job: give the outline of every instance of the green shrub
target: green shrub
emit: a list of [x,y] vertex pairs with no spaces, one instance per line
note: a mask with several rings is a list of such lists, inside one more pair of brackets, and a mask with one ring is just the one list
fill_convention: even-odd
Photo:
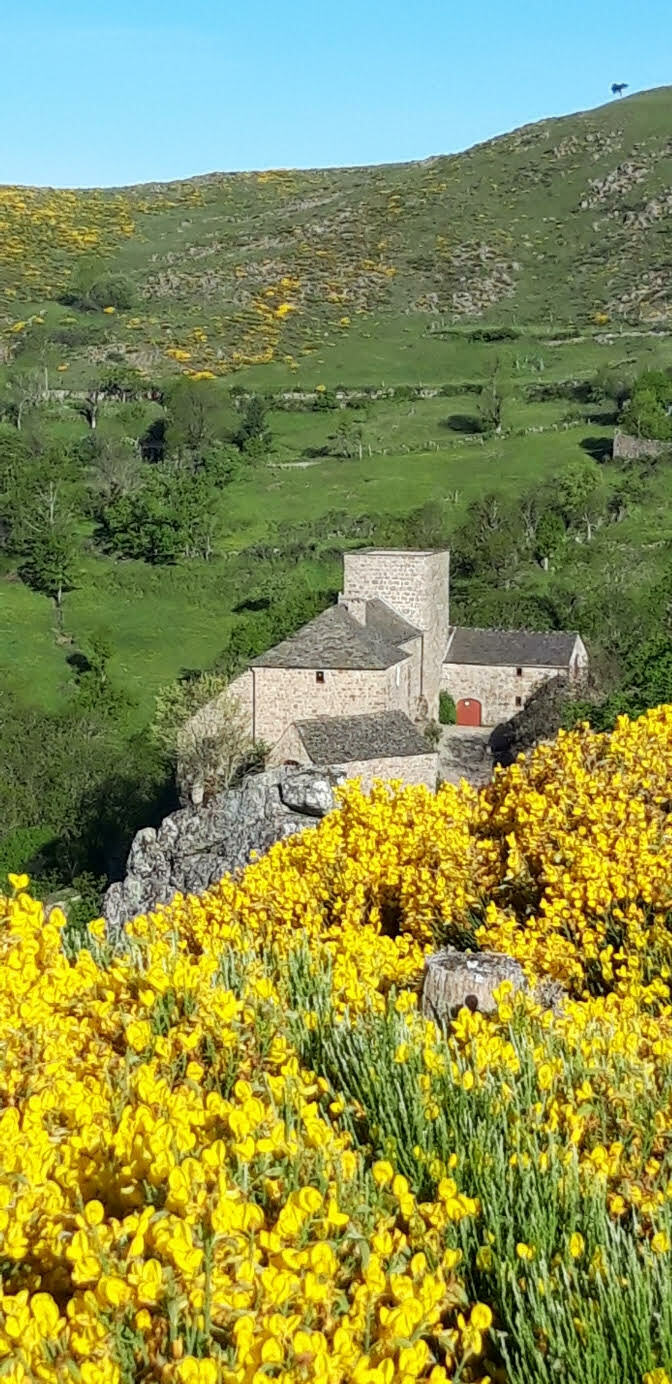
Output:
[[447,691],[441,691],[439,695],[439,725],[451,725],[456,724],[457,719],[456,706],[453,697]]

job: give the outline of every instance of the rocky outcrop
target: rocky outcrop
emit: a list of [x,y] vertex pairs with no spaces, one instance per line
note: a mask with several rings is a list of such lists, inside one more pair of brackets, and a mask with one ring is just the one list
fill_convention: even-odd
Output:
[[223,792],[201,807],[189,806],[165,818],[158,829],[146,828],[137,833],[128,856],[126,879],[109,887],[103,902],[103,913],[111,930],[118,933],[129,919],[170,901],[176,893],[200,893],[229,872],[248,864],[252,852],[264,853],[274,842],[313,825],[335,806],[334,789],[343,776],[329,769],[289,769],[285,767],[248,777],[241,787]]

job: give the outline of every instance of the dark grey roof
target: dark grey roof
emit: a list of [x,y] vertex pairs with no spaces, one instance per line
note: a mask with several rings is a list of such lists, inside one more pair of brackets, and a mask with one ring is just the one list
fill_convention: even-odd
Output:
[[319,718],[294,722],[305,748],[313,763],[335,765],[388,757],[401,757],[430,754],[435,752],[403,712],[394,710],[384,712],[343,717]]
[[328,608],[301,628],[292,636],[252,660],[252,666],[290,668],[385,669],[403,660],[407,656],[373,629],[363,626],[339,604]]
[[371,629],[388,642],[397,646],[420,636],[421,632],[418,628],[409,623],[382,600],[378,598],[371,598],[366,603],[366,628]]
[[564,668],[568,666],[578,635],[572,632],[558,631],[545,633],[527,630],[507,630],[454,627],[444,662],[452,664],[469,664],[499,666],[548,667]]

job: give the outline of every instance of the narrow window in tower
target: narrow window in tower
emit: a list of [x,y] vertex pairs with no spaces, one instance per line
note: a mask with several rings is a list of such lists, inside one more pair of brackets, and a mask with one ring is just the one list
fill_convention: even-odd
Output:
[[324,684],[325,678],[324,671],[316,671],[316,682],[320,684]]

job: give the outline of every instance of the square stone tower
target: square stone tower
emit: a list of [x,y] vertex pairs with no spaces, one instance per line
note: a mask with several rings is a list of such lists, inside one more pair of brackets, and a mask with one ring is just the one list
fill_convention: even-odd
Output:
[[438,703],[443,661],[448,644],[450,555],[448,551],[364,549],[344,554],[343,598],[347,601],[382,600],[394,611],[421,631],[423,639],[421,697],[426,704],[427,716],[438,719]]

